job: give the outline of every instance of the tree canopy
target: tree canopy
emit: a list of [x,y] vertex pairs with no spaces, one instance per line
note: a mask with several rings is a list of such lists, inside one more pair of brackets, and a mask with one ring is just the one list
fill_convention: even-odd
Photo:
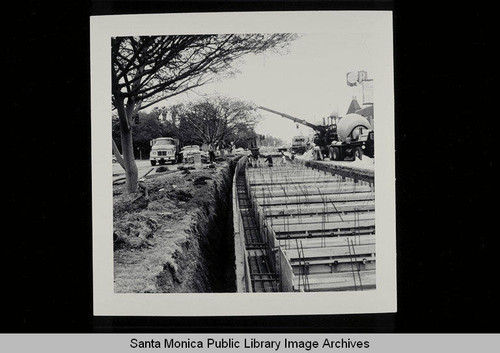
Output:
[[117,105],[123,101],[134,105],[137,110],[143,109],[163,100],[216,79],[222,73],[227,74],[233,61],[249,53],[260,53],[270,49],[277,50],[285,47],[289,42],[295,38],[295,34],[229,34],[223,35],[155,36],[127,37],[117,37],[112,39],[112,77],[113,105],[118,109]]
[[[221,35],[174,35],[162,36],[118,37],[112,38],[112,103],[117,112],[119,120],[122,155],[117,155],[117,159],[126,171],[127,189],[131,193],[137,189],[137,169],[134,159],[132,129],[139,111],[168,98],[212,81],[232,72],[231,65],[234,61],[249,53],[261,53],[268,50],[281,50],[297,37],[293,34],[223,34]],[[113,146],[115,154],[119,154],[115,142]]]
[[180,104],[171,108],[171,115],[174,121],[179,121],[178,134],[181,140],[187,144],[191,143],[213,145],[227,144],[245,138],[254,133],[254,128],[257,121],[257,116],[251,104],[238,100],[220,97],[214,97],[187,104]]

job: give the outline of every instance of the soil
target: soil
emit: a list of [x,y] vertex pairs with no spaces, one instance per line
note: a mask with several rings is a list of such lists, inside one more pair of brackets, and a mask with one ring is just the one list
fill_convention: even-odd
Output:
[[231,193],[232,174],[229,162],[219,162],[213,169],[205,165],[200,169],[188,169],[173,171],[153,172],[141,183],[147,187],[147,193],[126,194],[123,185],[115,185],[113,189],[114,225],[114,292],[123,293],[198,292],[232,291],[234,286],[233,270],[234,264],[234,247],[232,243],[232,231],[230,199]]

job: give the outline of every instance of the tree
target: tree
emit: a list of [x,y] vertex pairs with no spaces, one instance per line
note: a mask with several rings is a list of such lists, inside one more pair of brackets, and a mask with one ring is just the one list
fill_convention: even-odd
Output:
[[232,99],[219,97],[215,97],[184,105],[178,105],[173,107],[173,116],[175,116],[175,120],[179,120],[179,137],[184,144],[206,144],[215,146],[242,138],[247,135],[253,134],[257,118],[252,105],[243,101]]
[[136,191],[138,174],[134,158],[132,128],[137,119],[139,111],[168,98],[212,81],[224,74],[231,74],[231,63],[249,53],[261,53],[270,49],[277,50],[284,48],[296,36],[292,34],[229,34],[223,35],[152,36],[134,37],[112,37],[112,104],[118,115],[120,124],[120,140],[122,148],[122,156],[113,142],[113,149],[118,161],[126,173],[126,189],[130,192]]

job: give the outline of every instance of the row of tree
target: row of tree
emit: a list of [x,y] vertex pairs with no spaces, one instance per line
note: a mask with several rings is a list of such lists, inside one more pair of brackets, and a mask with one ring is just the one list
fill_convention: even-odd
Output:
[[[234,73],[231,65],[243,56],[252,53],[256,54],[271,50],[280,51],[297,37],[292,34],[224,34],[220,35],[179,35],[127,37],[112,37],[111,49],[112,53],[112,70],[111,74],[112,104],[118,118],[119,124],[121,152],[113,139],[113,151],[119,163],[125,170],[127,191],[133,192],[137,191],[138,172],[134,157],[133,132],[134,125],[140,120],[139,111],[171,97]],[[203,135],[214,141],[222,138],[219,125],[210,131],[204,131]],[[186,118],[187,122],[202,118],[198,115]]]
[[[246,147],[247,139],[255,136],[255,125],[257,121],[257,116],[252,105],[243,101],[222,97],[216,97],[185,104],[179,104],[169,107],[156,108],[148,112],[139,112],[136,121],[132,127],[133,143],[135,150],[134,154],[136,158],[140,155],[146,157],[150,151],[150,140],[160,137],[173,137],[179,139],[181,146],[188,145],[204,145],[223,146]],[[119,151],[122,151],[120,124],[119,118],[116,114],[113,118],[113,138]],[[262,146],[275,146],[283,142],[267,134],[261,142]]]

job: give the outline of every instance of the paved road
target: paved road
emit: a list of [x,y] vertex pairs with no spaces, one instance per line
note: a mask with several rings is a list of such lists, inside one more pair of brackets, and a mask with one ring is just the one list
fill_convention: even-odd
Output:
[[[148,172],[152,168],[156,168],[159,166],[152,167],[149,160],[136,160],[136,163],[138,168],[138,172],[139,178],[140,178]],[[115,162],[113,164],[113,180],[124,177],[125,176],[125,172],[123,168],[121,167],[119,163]],[[167,167],[170,170],[176,170],[178,165],[167,164],[163,166]]]

